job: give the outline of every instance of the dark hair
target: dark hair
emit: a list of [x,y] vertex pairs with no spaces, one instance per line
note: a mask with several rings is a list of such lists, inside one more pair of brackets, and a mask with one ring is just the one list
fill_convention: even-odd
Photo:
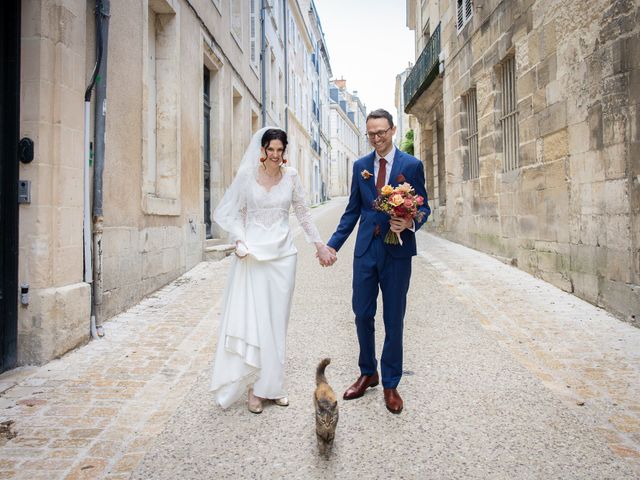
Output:
[[269,129],[265,131],[262,137],[261,142],[262,147],[266,149],[269,145],[272,140],[280,140],[286,150],[288,142],[287,135],[283,130],[277,129]]
[[367,116],[366,120],[367,122],[371,119],[376,119],[383,118],[387,119],[388,122],[390,127],[394,127],[393,119],[392,115],[387,111],[383,109],[377,109],[375,110],[370,112]]

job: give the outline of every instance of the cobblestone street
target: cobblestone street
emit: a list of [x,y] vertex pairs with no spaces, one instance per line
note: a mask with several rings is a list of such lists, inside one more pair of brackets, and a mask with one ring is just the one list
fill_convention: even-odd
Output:
[[[370,389],[362,399],[340,403],[340,419],[332,458],[324,461],[316,453],[312,396],[316,363],[326,355],[333,359],[326,376],[338,395],[357,377],[357,341],[351,310],[351,268],[354,234],[339,253],[335,267],[319,268],[313,250],[297,231],[298,261],[297,280],[288,338],[287,383],[291,407],[267,406],[261,415],[252,415],[241,402],[222,412],[208,393],[210,367],[217,335],[219,307],[231,258],[216,262],[204,262],[136,306],[105,323],[106,336],[41,367],[23,367],[0,375],[0,422],[13,422],[0,432],[0,478],[33,479],[75,479],[354,478],[513,479],[632,479],[640,477],[640,330],[618,320],[606,312],[498,260],[424,232],[418,233],[420,255],[415,258],[405,326],[405,375],[399,387],[406,407],[399,417],[386,412],[381,387]],[[329,236],[345,206],[342,198],[312,210],[324,239]],[[378,346],[383,341],[383,326],[379,320]]]

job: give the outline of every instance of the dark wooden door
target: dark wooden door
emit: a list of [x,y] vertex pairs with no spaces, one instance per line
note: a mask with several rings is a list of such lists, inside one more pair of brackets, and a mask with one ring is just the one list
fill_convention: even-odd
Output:
[[18,255],[18,168],[20,61],[20,0],[2,0],[0,4],[0,372],[14,367],[17,361]]

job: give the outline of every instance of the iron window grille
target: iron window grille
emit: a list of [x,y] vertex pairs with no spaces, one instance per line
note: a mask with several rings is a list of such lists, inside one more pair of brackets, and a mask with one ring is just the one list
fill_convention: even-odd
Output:
[[476,89],[472,88],[464,97],[464,103],[467,119],[467,133],[466,140],[468,148],[469,175],[469,179],[474,179],[479,177],[479,157],[478,134],[477,100]]
[[503,147],[503,171],[510,171],[519,168],[518,153],[519,142],[518,121],[518,115],[516,97],[516,79],[515,58],[510,56],[502,65],[501,71],[502,111],[501,123]]

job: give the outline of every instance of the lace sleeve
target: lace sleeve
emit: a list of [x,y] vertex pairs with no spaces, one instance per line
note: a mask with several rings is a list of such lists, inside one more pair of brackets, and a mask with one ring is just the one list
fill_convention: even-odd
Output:
[[294,171],[292,175],[293,190],[292,195],[292,205],[296,216],[304,232],[307,243],[323,242],[322,241],[320,234],[312,219],[308,206],[305,199],[305,192],[298,174]]
[[242,175],[238,175],[234,180],[227,190],[214,212],[213,218],[220,227],[229,233],[229,239],[232,243],[238,240],[245,241],[245,235],[247,219],[246,187],[246,180]]

